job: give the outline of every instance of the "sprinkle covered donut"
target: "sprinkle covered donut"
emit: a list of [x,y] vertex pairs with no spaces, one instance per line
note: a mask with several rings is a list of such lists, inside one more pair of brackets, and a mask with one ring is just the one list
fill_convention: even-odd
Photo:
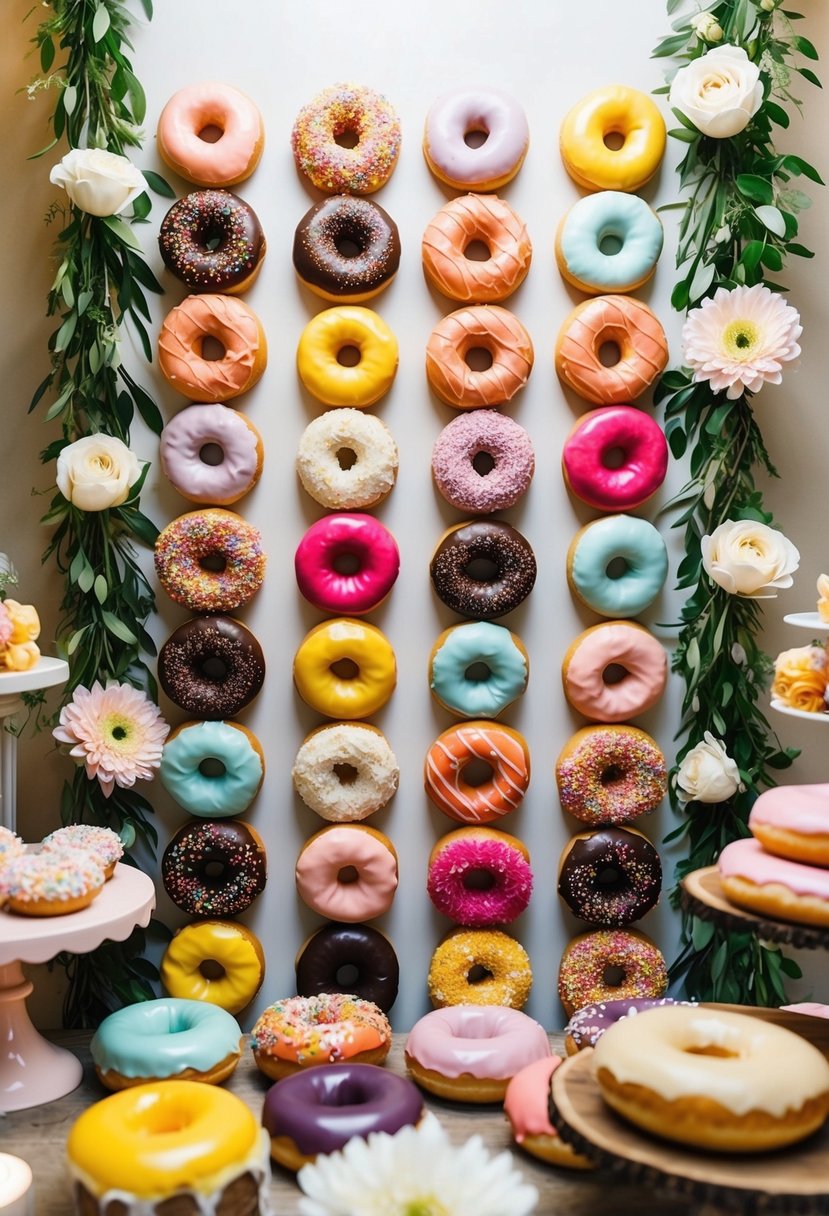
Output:
[[[218,508],[184,514],[163,529],[156,542],[154,556],[156,573],[161,584],[173,600],[195,612],[220,613],[231,611],[247,603],[260,588],[264,579],[266,559],[259,530],[235,513]],[[220,570],[210,569],[207,562],[224,563]]]
[[265,661],[261,646],[251,631],[235,619],[224,616],[210,616],[192,619],[176,629],[160,650],[158,662],[159,681],[166,695],[180,708],[195,717],[210,719],[232,718],[247,706],[261,690],[265,675]]
[[[526,741],[520,733],[510,728],[487,721],[470,721],[453,726],[440,734],[427,753],[424,775],[426,792],[434,804],[451,818],[462,823],[477,824],[490,822],[510,813],[520,804],[530,783],[530,756]],[[470,765],[482,762],[491,769],[491,778],[473,785],[465,777]]]
[[622,1018],[637,1016],[641,1012],[649,1008],[676,1005],[694,1006],[695,1002],[677,1001],[669,997],[655,999],[644,998],[636,999],[622,999],[608,1000],[585,1006],[574,1013],[564,1029],[566,1050],[568,1055],[573,1055],[587,1047],[594,1047],[606,1030]]
[[[229,85],[216,82],[200,82],[178,90],[166,104],[159,119],[157,137],[159,153],[166,163],[185,178],[200,185],[226,187],[242,181],[251,175],[259,162],[264,144],[264,129],[261,114],[253,102],[241,91]],[[211,127],[219,130],[220,138],[214,142],[202,138],[202,132]]]
[[[434,951],[430,965],[427,982],[430,1000],[435,1007],[473,1004],[504,1006],[521,1010],[529,997],[533,976],[528,955],[519,942],[500,930],[459,928],[449,933]],[[487,973],[481,980],[470,979],[480,967]]]
[[576,917],[594,924],[611,927],[623,927],[641,918],[656,905],[661,891],[662,869],[657,850],[643,834],[629,827],[604,827],[599,830],[579,833],[568,842],[562,853],[559,865],[558,890],[561,897]]
[[6,863],[3,869],[0,893],[6,897],[9,910],[25,916],[52,916],[68,914],[86,908],[101,891],[105,882],[104,864],[93,854],[82,849],[64,847],[36,854],[23,853]]
[[298,475],[304,489],[319,504],[330,510],[364,509],[378,505],[388,496],[395,484],[398,467],[398,448],[390,432],[380,419],[352,407],[327,411],[311,421],[301,436],[296,462]]
[[[390,177],[396,165],[400,147],[400,124],[395,110],[383,95],[367,87],[346,83],[331,86],[321,91],[299,112],[292,129],[291,146],[297,166],[316,188],[326,193],[370,194],[381,188]],[[356,138],[355,147],[343,146],[337,141],[347,134]]]
[[159,247],[165,267],[192,290],[236,294],[246,291],[256,279],[266,253],[266,239],[254,210],[243,200],[227,190],[204,190],[191,193],[174,203],[162,222],[159,234]]
[[[498,520],[477,520],[456,525],[448,530],[439,541],[431,559],[430,572],[433,587],[439,599],[453,611],[464,616],[489,619],[502,616],[516,608],[530,593],[535,583],[537,567],[533,550],[522,534],[510,525]],[[480,578],[468,572],[473,563],[482,561],[490,568],[486,577]]]
[[391,1047],[391,1027],[384,1013],[373,1003],[358,998],[351,994],[325,993],[307,997],[295,997],[275,1002],[260,1015],[252,1031],[251,1046],[257,1067],[266,1075],[276,1080],[305,1068],[344,1061],[377,1064],[382,1063]]
[[184,825],[175,835],[165,850],[161,865],[162,880],[167,894],[177,906],[190,915],[222,918],[235,916],[246,909],[264,889],[267,875],[265,849],[260,837],[248,824],[233,820],[201,820]]
[[620,824],[655,810],[667,792],[668,775],[664,754],[652,737],[638,728],[627,725],[588,726],[575,733],[562,750],[556,763],[556,780],[562,809],[587,825]]
[[[423,268],[428,282],[446,296],[461,303],[493,304],[503,301],[521,285],[530,267],[532,248],[524,222],[508,204],[495,196],[469,194],[450,200],[440,209],[426,228],[422,241]],[[484,260],[474,260],[466,255],[471,244],[483,244],[489,256]]]
[[485,514],[509,508],[519,501],[529,487],[534,473],[535,459],[533,444],[527,431],[512,419],[496,410],[482,409],[464,413],[453,419],[439,434],[432,451],[432,471],[437,488],[450,505],[474,515]]
[[510,923],[527,908],[532,891],[533,879],[528,850],[517,838],[485,828],[464,827],[452,832],[439,840],[432,850],[428,863],[427,892],[436,908],[457,924],[472,927],[485,927]]
[[348,195],[335,195],[310,208],[294,231],[293,263],[299,281],[317,296],[341,304],[363,303],[375,297],[391,283],[398,270],[401,250],[397,225],[384,209],[373,201]]
[[[667,967],[662,953],[646,935],[631,929],[603,929],[574,937],[564,951],[560,964],[558,984],[559,996],[568,1018],[583,1006],[612,999],[658,998],[664,995],[668,982]],[[614,969],[621,971],[623,976],[618,983],[609,984],[605,978],[607,972]]]
[[[61,851],[65,849],[79,849],[92,854],[103,868],[106,880],[113,878],[115,867],[124,855],[123,843],[117,833],[110,828],[82,823],[77,823],[65,826],[48,834],[41,843],[41,852]],[[4,859],[0,850],[0,865]]]
[[[526,384],[533,366],[534,352],[530,335],[518,319],[508,310],[496,305],[469,306],[449,314],[436,325],[429,338],[426,351],[426,374],[431,388],[442,401],[456,409],[475,409],[506,404]],[[484,351],[492,364],[483,370],[474,370],[466,360],[471,351]]]
[[310,733],[298,751],[292,770],[294,787],[305,804],[322,818],[334,822],[352,822],[365,819],[386,805],[397,791],[399,780],[399,766],[388,741],[378,728],[363,722],[343,722],[320,727]]
[[[262,439],[257,429],[244,414],[221,404],[203,404],[181,410],[167,424],[161,433],[159,454],[162,469],[175,489],[192,502],[223,506],[232,504],[244,496],[257,484],[262,472],[264,456]],[[219,456],[218,464],[214,458],[216,448]]]

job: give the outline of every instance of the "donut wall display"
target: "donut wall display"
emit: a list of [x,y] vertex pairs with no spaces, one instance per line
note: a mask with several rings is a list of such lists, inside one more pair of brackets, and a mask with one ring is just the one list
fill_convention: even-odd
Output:
[[[659,620],[669,552],[654,519],[668,454],[648,394],[665,356],[652,286],[662,241],[653,185],[577,194],[558,157],[558,127],[582,91],[495,70],[474,74],[387,72],[330,52],[312,68],[291,65],[282,81],[216,64],[188,73],[166,51],[157,68],[159,112],[180,92],[201,105],[212,73],[249,143],[247,162],[222,178],[165,134],[158,143],[177,196],[159,216],[159,267],[166,293],[157,323],[164,430],[154,474],[162,528],[156,556],[160,614],[158,675],[174,730],[164,755],[159,864],[166,922],[179,931],[165,959],[165,981],[191,989],[207,959],[230,971],[230,991],[212,988],[249,1030],[258,1011],[291,994],[357,993],[406,1030],[432,1007],[467,1001],[512,1005],[549,1027],[564,1023],[557,974],[566,939],[577,931],[659,936],[655,867],[667,768],[659,744],[668,652],[650,622]],[[585,366],[577,351],[593,340],[618,344],[623,357],[617,370]],[[605,228],[626,232],[622,255],[587,258],[584,244]],[[589,874],[618,868],[619,888],[590,890]],[[620,448],[626,456],[597,489],[594,469]],[[629,671],[619,685],[600,678],[608,663]],[[233,855],[211,887],[216,849]],[[566,848],[574,876],[560,883],[557,866]],[[265,119],[263,132],[237,97],[243,93]],[[567,660],[567,698],[560,695],[559,668]],[[613,389],[596,390],[603,372],[613,372]],[[646,889],[629,903],[625,884]]]

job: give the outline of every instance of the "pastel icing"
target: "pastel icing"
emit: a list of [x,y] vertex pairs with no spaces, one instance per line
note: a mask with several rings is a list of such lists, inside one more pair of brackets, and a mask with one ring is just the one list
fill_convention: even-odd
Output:
[[[427,376],[434,392],[447,404],[460,409],[473,409],[500,405],[510,401],[525,385],[533,368],[534,352],[530,335],[515,315],[498,305],[474,306],[459,309],[445,316],[434,328],[427,342],[426,357]],[[484,370],[474,370],[466,361],[467,354],[474,349],[484,349],[491,355],[492,365]]]
[[797,786],[777,786],[762,792],[753,805],[749,818],[749,828],[754,824],[763,824],[808,835],[818,835],[829,834],[829,784],[806,784]]
[[116,864],[124,854],[123,844],[118,834],[109,828],[87,824],[72,824],[56,830],[45,837],[42,842],[42,851],[49,852],[66,848],[79,848],[93,853],[105,869]]
[[[360,513],[340,513],[325,516],[310,527],[301,540],[295,555],[295,570],[298,587],[305,598],[321,611],[348,615],[368,613],[385,599],[397,579],[400,565],[399,549],[393,535],[375,517]],[[357,567],[349,572],[341,572],[339,566],[345,560]]]
[[[428,160],[434,164],[440,175],[459,188],[501,184],[509,180],[518,171],[530,140],[526,114],[514,98],[500,90],[461,88],[443,95],[432,106],[427,114],[424,144]],[[486,140],[478,148],[466,145],[465,136],[471,132],[486,133]]]
[[[158,136],[170,160],[183,167],[192,180],[204,185],[227,185],[245,179],[256,166],[251,161],[257,147],[264,139],[261,115],[252,101],[243,93],[229,85],[216,82],[199,82],[178,90],[166,104],[159,119]],[[200,133],[210,124],[220,128],[222,135],[218,142],[212,143],[200,138]]]
[[[241,814],[249,807],[260,787],[264,772],[262,759],[245,732],[224,721],[205,721],[185,725],[164,745],[159,772],[160,781],[176,802],[191,814],[207,818],[223,818]],[[225,769],[220,776],[208,775],[201,768],[205,761],[215,761]]]
[[2,879],[2,889],[9,898],[26,904],[42,901],[59,904],[85,897],[90,892],[102,887],[105,880],[103,862],[96,856],[79,848],[62,848],[40,853],[25,853],[4,864]]
[[[621,621],[601,624],[584,631],[575,641],[564,672],[564,692],[571,706],[590,720],[609,723],[624,722],[643,713],[657,703],[664,691],[668,675],[667,652],[657,639],[642,627]],[[622,678],[616,683],[605,683],[604,672],[610,666],[622,668]]]
[[5,864],[25,854],[26,848],[24,841],[15,833],[10,829],[0,825],[0,864]]
[[551,1057],[548,1036],[542,1026],[527,1015],[517,1010],[495,1005],[462,1004],[434,1010],[415,1023],[408,1036],[405,1048],[406,1055],[423,1067],[453,1079],[466,1074],[476,1078],[508,1079],[534,1061]]
[[[637,616],[651,604],[662,588],[668,573],[668,558],[665,543],[657,529],[645,519],[627,515],[612,515],[590,523],[578,533],[570,547],[568,573],[575,592],[586,605],[602,616],[627,618]],[[612,576],[607,572],[612,562],[624,563],[622,574]]]
[[[658,217],[640,196],[609,190],[584,197],[571,208],[563,219],[558,236],[559,246],[567,274],[584,286],[584,290],[609,293],[625,291],[647,279],[655,267],[663,246],[663,229]],[[602,247],[609,238],[614,238],[622,245],[616,252],[607,252]]]
[[[496,410],[482,409],[461,414],[447,425],[437,438],[432,451],[432,471],[438,490],[449,503],[460,510],[474,514],[486,514],[513,506],[528,489],[534,473],[535,459],[533,444],[527,431],[512,419]],[[482,456],[488,458],[491,467],[484,473],[477,472],[476,461]]]
[[[425,277],[443,294],[462,303],[495,303],[507,298],[523,281],[529,269],[532,255],[532,247],[524,222],[506,202],[491,194],[466,194],[448,201],[435,215],[424,232],[422,243],[422,258]],[[477,240],[487,248],[489,256],[483,262],[465,257],[467,247]]]
[[[555,359],[557,372],[564,383],[582,398],[598,406],[629,404],[642,395],[657,379],[668,362],[668,347],[664,329],[656,316],[646,304],[629,296],[616,294],[599,296],[577,305],[563,323],[558,336]],[[619,350],[619,361],[608,367],[601,360],[601,347],[613,343]]]
[[[158,342],[159,367],[171,385],[191,399],[207,403],[224,401],[237,396],[251,386],[257,356],[266,352],[264,334],[256,313],[234,296],[206,293],[190,296],[169,312],[161,327]],[[202,354],[203,341],[208,337],[215,338],[225,348],[222,359],[208,360]]]
[[[453,712],[465,718],[495,718],[525,691],[529,673],[526,655],[519,647],[511,630],[487,621],[473,621],[453,627],[445,633],[433,655],[430,666],[430,687],[437,698]],[[470,678],[466,673],[477,664],[483,664],[490,672],[485,679]]]
[[558,1136],[557,1131],[549,1121],[550,1082],[553,1074],[562,1061],[560,1056],[552,1055],[535,1061],[523,1068],[509,1081],[504,1100],[504,1110],[510,1122],[516,1142],[521,1145],[528,1136]]
[[[638,507],[654,494],[664,481],[668,465],[668,444],[659,423],[640,410],[624,404],[590,411],[581,418],[564,444],[562,464],[568,486],[575,495],[588,505],[602,511],[624,511]],[[621,454],[621,463],[611,458]]]
[[[160,458],[163,471],[176,490],[191,501],[202,503],[230,503],[236,501],[249,491],[258,479],[261,467],[261,439],[257,431],[241,413],[221,404],[203,404],[182,409],[164,428],[160,440]],[[207,463],[203,458],[202,450],[208,445],[214,445],[222,451],[220,464]]]
[[124,1007],[102,1020],[89,1045],[93,1061],[101,1072],[114,1071],[128,1078],[164,1078],[173,1077],[189,1069],[206,1073],[229,1056],[240,1054],[242,1033],[236,1019],[217,1006],[198,1000],[163,998]]
[[720,854],[718,864],[720,874],[725,878],[743,878],[756,885],[779,884],[791,890],[796,895],[829,900],[829,870],[777,857],[765,851],[759,841],[752,839],[739,839],[727,845]]
[[[317,502],[329,510],[352,509],[373,506],[385,497],[394,486],[398,467],[398,453],[397,446],[389,430],[379,418],[352,408],[329,409],[310,422],[301,437],[297,454],[297,472],[304,489]],[[348,467],[342,467],[337,454],[343,449],[353,454],[354,460]]]
[[[296,882],[299,895],[309,907],[332,920],[350,923],[368,920],[383,914],[391,906],[398,883],[397,857],[381,834],[357,825],[343,825],[323,829],[303,847],[296,865]],[[355,881],[341,881],[340,871],[352,868],[358,873]]]

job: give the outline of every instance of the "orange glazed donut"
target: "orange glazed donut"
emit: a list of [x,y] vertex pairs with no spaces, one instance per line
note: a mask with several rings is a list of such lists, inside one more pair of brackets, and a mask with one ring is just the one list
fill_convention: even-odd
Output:
[[[474,306],[457,310],[444,318],[434,329],[427,344],[426,359],[427,378],[432,389],[444,402],[457,409],[474,409],[506,403],[525,385],[532,369],[534,355],[531,337],[515,316],[506,309],[496,306]],[[491,366],[484,370],[474,371],[466,361],[470,352],[483,350],[491,357]]]
[[[529,269],[532,253],[531,243],[524,222],[508,204],[494,195],[469,194],[451,200],[440,209],[425,230],[422,243],[422,256],[425,275],[430,284],[449,298],[464,303],[496,304],[511,295],[523,281]],[[474,260],[467,255],[472,244],[484,246],[489,256],[484,260]]]
[[[575,307],[560,329],[555,352],[556,371],[563,383],[584,399],[596,405],[629,404],[646,391],[664,370],[668,359],[667,339],[659,320],[647,305],[632,297],[605,294],[586,301]],[[618,347],[619,360],[611,366],[604,366],[600,356],[602,347]]]
[[[527,790],[530,778],[530,758],[526,741],[520,733],[508,727],[484,720],[458,724],[443,732],[428,751],[425,764],[425,786],[428,796],[439,809],[458,822],[476,824],[491,822],[509,813],[519,805]],[[481,761],[492,769],[490,780],[472,786],[463,776],[471,763]]]
[[[229,85],[213,82],[204,82],[182,88],[167,102],[160,116],[157,133],[158,149],[165,163],[189,180],[203,186],[229,186],[247,179],[257,166],[264,146],[264,130],[261,115],[252,101],[243,93]],[[218,128],[221,137],[215,142],[209,142],[202,135],[209,128]]]
[[[243,394],[258,381],[265,369],[267,358],[267,343],[261,323],[254,311],[236,297],[207,293],[187,297],[167,315],[160,330],[158,344],[159,367],[171,386],[190,400],[203,403],[220,403]],[[220,359],[211,360],[204,357],[204,341],[213,338],[225,352]]]

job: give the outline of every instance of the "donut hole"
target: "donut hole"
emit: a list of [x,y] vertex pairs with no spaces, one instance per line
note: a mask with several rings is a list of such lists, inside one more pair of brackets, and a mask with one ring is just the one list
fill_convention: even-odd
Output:
[[362,566],[361,560],[356,554],[348,552],[344,552],[336,555],[332,561],[332,565],[335,572],[341,575],[348,576],[356,575],[360,570]]
[[347,992],[351,992],[359,981],[360,975],[359,967],[352,963],[345,963],[338,967],[335,976],[336,985]]
[[495,467],[495,460],[489,452],[485,451],[481,451],[476,453],[472,460],[472,467],[479,476],[486,477]]
[[617,988],[624,984],[627,974],[624,968],[615,964],[606,965],[602,974],[602,982],[609,988]]
[[492,583],[499,579],[499,568],[496,562],[486,557],[473,557],[465,566],[463,572],[466,577],[475,582]]
[[197,133],[200,140],[206,143],[215,144],[222,138],[225,132],[223,128],[215,123],[212,122],[207,124]]
[[228,668],[226,662],[221,658],[217,656],[207,656],[198,667],[203,678],[211,682],[221,683],[225,681],[228,675]]
[[493,973],[482,964],[476,963],[470,969],[467,974],[467,982],[471,985],[477,985],[485,982],[493,978]]
[[359,881],[359,873],[355,866],[351,865],[347,865],[342,867],[338,870],[337,879],[338,884],[343,885],[353,885]]
[[465,889],[471,891],[488,891],[493,889],[496,884],[496,879],[492,872],[488,870],[476,868],[471,868],[464,873],[462,880],[462,884]]
[[362,358],[360,348],[350,344],[344,346],[338,351],[336,356],[338,364],[345,367],[354,367],[358,366]]
[[145,1109],[142,1114],[142,1129],[145,1135],[163,1135],[180,1133],[187,1130],[193,1124],[193,1112],[172,1101],[158,1103]]
[[599,361],[602,365],[609,368],[617,365],[621,360],[621,350],[619,344],[612,339],[608,339],[600,344],[597,352]]
[[620,151],[623,147],[626,141],[626,137],[622,132],[613,130],[605,133],[603,137],[604,146],[609,150],[615,152]]
[[206,554],[198,560],[201,569],[209,573],[221,574],[225,572],[227,565],[227,561],[224,555],[216,552],[212,552]]
[[620,664],[616,663],[609,663],[603,671],[602,678],[605,685],[610,686],[617,685],[623,682],[629,674],[626,668]]
[[493,363],[493,358],[491,352],[485,348],[481,347],[472,347],[465,353],[464,358],[466,364],[469,369],[474,372],[484,372],[490,369]]
[[199,457],[202,463],[211,466],[218,466],[222,464],[224,460],[224,450],[219,444],[212,442],[208,442],[201,447],[199,451]]
[[611,470],[615,470],[621,468],[626,462],[626,454],[623,448],[615,447],[610,447],[603,450],[601,454],[601,461],[604,468]]
[[334,241],[338,253],[344,258],[351,259],[361,256],[364,251],[363,245],[352,235],[343,233],[337,236]]
[[226,353],[226,347],[217,337],[208,334],[204,336],[202,340],[200,353],[202,360],[210,362],[224,360]]
[[479,262],[486,262],[490,260],[492,255],[491,250],[484,240],[476,239],[469,242],[463,250],[463,255],[467,260]]
[[333,138],[337,146],[346,149],[353,149],[357,147],[360,141],[360,135],[359,130],[355,127],[346,127],[341,130],[335,132]]
[[223,979],[226,974],[226,969],[218,960],[212,959],[205,959],[199,965],[198,970],[202,977],[209,981],[218,981]]
[[616,556],[610,560],[605,570],[606,577],[612,580],[617,580],[624,577],[629,571],[629,565],[625,558],[620,556]]
[[360,668],[352,659],[346,658],[340,658],[330,665],[330,672],[339,679],[349,681],[355,679],[359,674]]
[[337,450],[336,454],[336,458],[340,468],[345,471],[351,469],[357,462],[357,453],[351,448],[344,447]]
[[605,891],[623,888],[626,884],[624,875],[616,866],[609,864],[599,869],[596,875],[596,884]]
[[465,680],[472,683],[485,683],[491,678],[492,672],[490,667],[483,660],[478,660],[469,665],[465,670],[464,675]]
[[358,769],[349,763],[345,762],[333,764],[333,772],[341,785],[351,785],[355,783],[359,777],[359,773]]
[[480,127],[474,127],[464,133],[464,142],[466,146],[472,149],[477,149],[483,146],[487,141],[489,137],[489,132]]
[[491,781],[494,773],[493,767],[487,760],[477,757],[473,757],[462,767],[463,781],[469,786],[476,788],[484,785]]
[[215,885],[221,882],[226,872],[226,863],[220,859],[214,858],[206,861],[201,870],[202,875],[205,880]]
[[198,766],[198,772],[207,779],[222,779],[226,774],[227,770],[225,765],[218,757],[207,757],[202,760]]
[[711,1043],[713,1044],[690,1045],[681,1049],[687,1054],[719,1058],[737,1058],[740,1054],[730,1050],[720,1045]]
[[622,250],[624,246],[624,241],[616,232],[606,232],[601,235],[598,241],[598,247],[600,252],[605,256],[612,257],[618,255]]
[[624,779],[625,773],[618,765],[612,764],[602,771],[599,779],[602,786],[610,786],[615,784]]

